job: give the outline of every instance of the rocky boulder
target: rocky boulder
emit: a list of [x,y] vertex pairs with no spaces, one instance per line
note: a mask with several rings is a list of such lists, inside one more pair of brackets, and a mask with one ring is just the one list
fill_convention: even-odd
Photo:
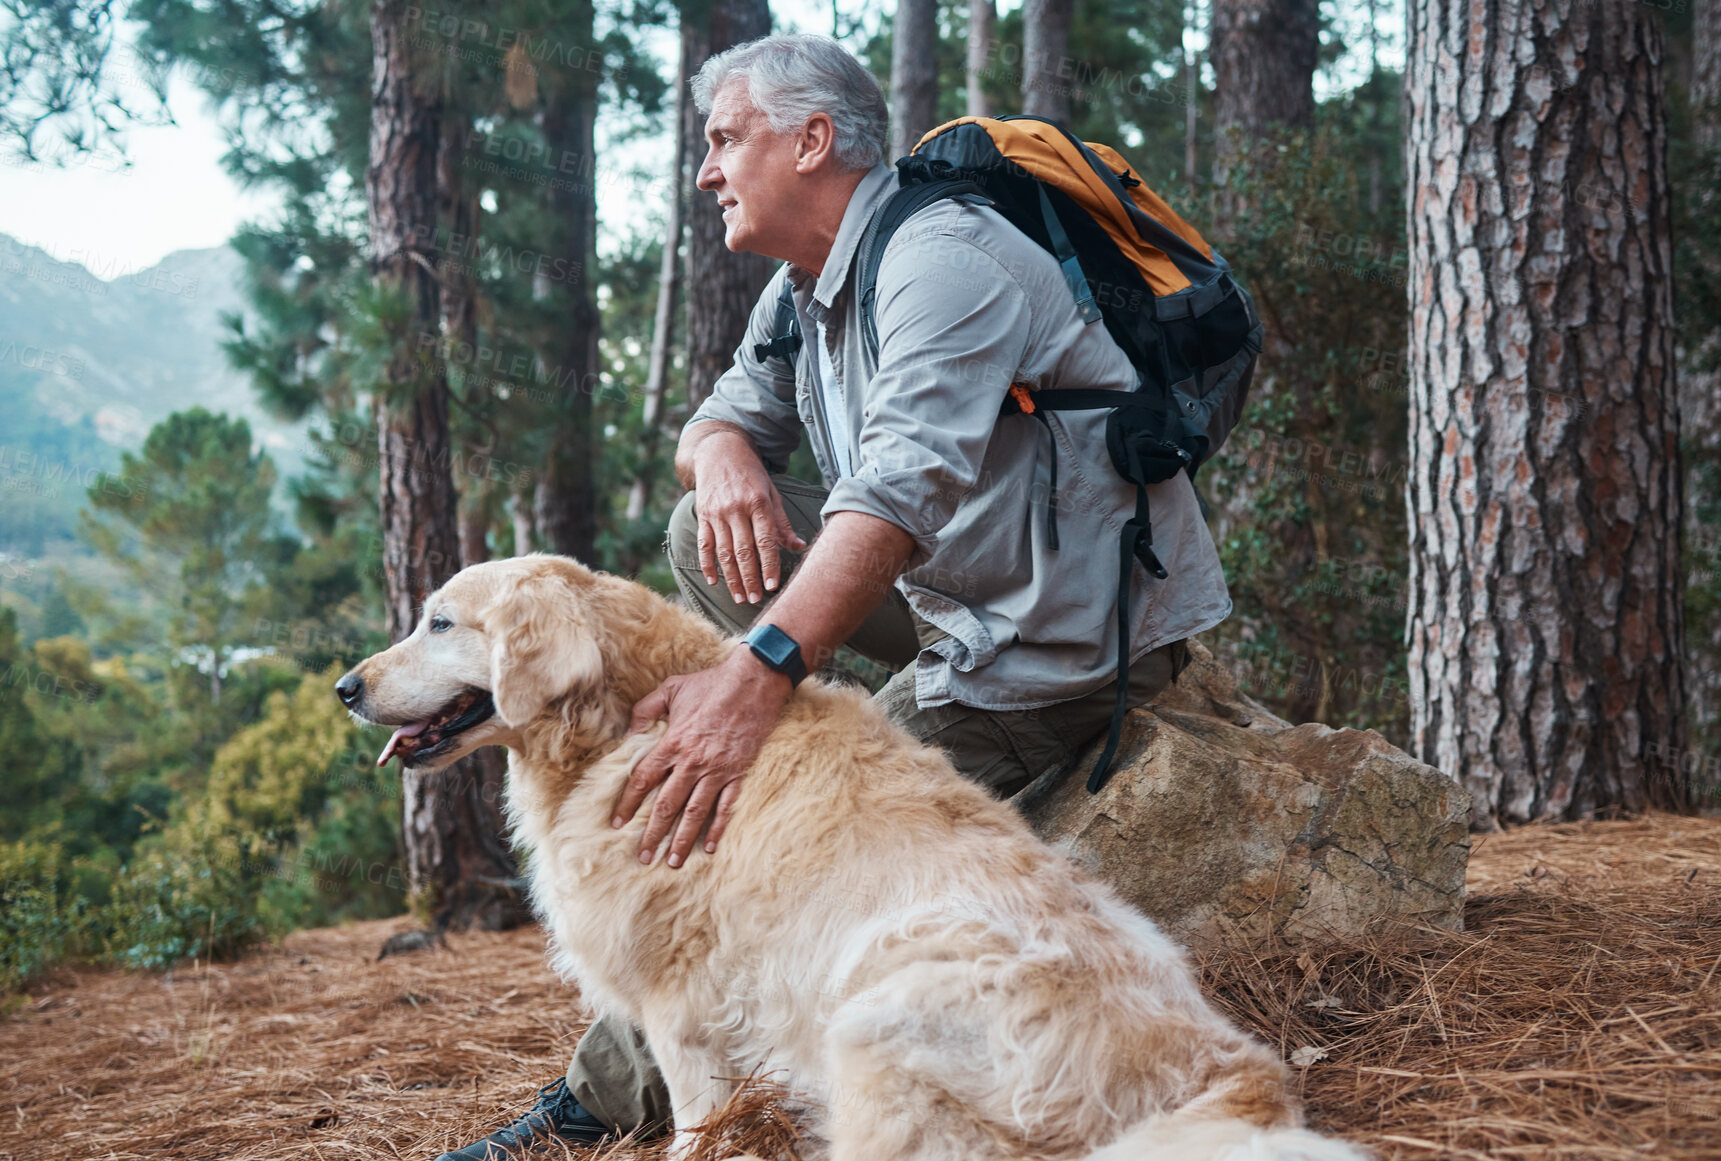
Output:
[[1186,944],[1249,944],[1276,936],[1294,944],[1358,935],[1401,920],[1460,930],[1469,840],[1469,796],[1455,781],[1399,750],[1373,730],[1335,729],[1315,722],[1293,727],[1241,692],[1234,677],[1199,642],[1191,642],[1191,661],[1174,686],[1127,718],[1111,779],[1098,795],[1087,792],[1086,777],[1098,755],[1097,744],[1059,781],[1029,788],[1020,805],[1042,836],[1091,868],[1173,936]]

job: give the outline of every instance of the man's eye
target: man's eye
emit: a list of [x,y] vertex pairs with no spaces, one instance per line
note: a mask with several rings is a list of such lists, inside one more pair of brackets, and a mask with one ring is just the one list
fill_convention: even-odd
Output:
[[447,618],[439,614],[433,617],[429,623],[429,631],[433,633],[439,633],[444,632],[452,627],[452,622]]

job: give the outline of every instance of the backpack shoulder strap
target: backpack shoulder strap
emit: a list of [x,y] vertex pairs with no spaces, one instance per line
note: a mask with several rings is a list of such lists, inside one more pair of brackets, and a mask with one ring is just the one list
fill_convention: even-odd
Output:
[[784,359],[793,368],[803,341],[793,297],[793,287],[786,278],[778,298],[772,338],[769,342],[754,345],[755,357],[762,362],[773,357]]
[[875,315],[876,283],[884,252],[897,229],[913,214],[945,198],[969,195],[989,205],[994,203],[980,186],[969,180],[945,179],[904,186],[895,191],[873,215],[857,246],[855,290],[859,297],[863,337],[875,362],[879,348]]

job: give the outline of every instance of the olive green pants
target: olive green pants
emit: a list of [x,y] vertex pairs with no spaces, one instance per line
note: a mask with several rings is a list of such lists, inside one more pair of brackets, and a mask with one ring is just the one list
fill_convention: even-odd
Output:
[[[916,738],[942,748],[960,773],[1008,799],[1042,775],[1062,770],[1108,727],[1117,692],[1114,682],[1078,699],[1034,710],[992,712],[954,703],[925,709],[916,705],[913,668],[920,649],[943,634],[914,614],[895,588],[845,643],[868,658],[898,671],[875,696],[889,718]],[[592,1113],[619,1131],[667,1129],[672,1115],[669,1097],[641,1033],[624,1019],[601,1013],[579,1043],[566,1077],[570,1091]],[[679,588],[687,603],[728,633],[741,635],[768,604],[736,603],[724,582],[707,586],[699,564],[695,493],[689,493],[677,504],[670,521],[666,548]],[[1143,655],[1129,671],[1129,704],[1144,704],[1172,682],[1187,660],[1187,647],[1180,641]],[[773,478],[794,531],[810,545],[819,531],[826,490],[781,474]],[[785,586],[801,556],[783,549],[780,575]]]

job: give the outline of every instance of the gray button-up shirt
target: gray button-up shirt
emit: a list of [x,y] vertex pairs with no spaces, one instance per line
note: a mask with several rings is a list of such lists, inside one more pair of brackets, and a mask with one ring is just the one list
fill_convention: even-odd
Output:
[[[1105,446],[1106,411],[1045,411],[1052,437],[1036,417],[998,414],[1010,386],[1133,388],[1133,365],[1100,324],[1083,325],[1057,261],[988,206],[946,199],[912,216],[897,232],[881,258],[875,313],[880,348],[875,366],[864,340],[850,272],[857,244],[873,211],[896,187],[894,170],[881,164],[867,174],[851,199],[821,275],[787,265],[764,287],[733,365],[689,422],[724,420],[746,432],[770,471],[782,471],[804,428],[830,494],[821,512],[862,511],[906,530],[916,544],[907,571],[895,582],[913,609],[950,636],[922,650],[916,663],[916,697],[922,708],[955,701],[983,709],[1029,709],[1085,695],[1116,676],[1116,596],[1121,526],[1134,514],[1135,487],[1115,473]],[[1149,488],[1154,549],[1169,574],[1159,581],[1133,563],[1131,658],[1219,624],[1232,609],[1220,562],[1186,474]],[[755,358],[754,345],[773,338],[777,299],[788,277],[808,347],[795,362]],[[853,474],[838,478],[825,401],[843,405]],[[1046,511],[1052,455],[1056,454],[1058,551],[1049,546]],[[823,323],[837,384],[819,384],[816,323]]]

